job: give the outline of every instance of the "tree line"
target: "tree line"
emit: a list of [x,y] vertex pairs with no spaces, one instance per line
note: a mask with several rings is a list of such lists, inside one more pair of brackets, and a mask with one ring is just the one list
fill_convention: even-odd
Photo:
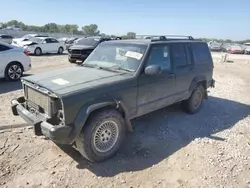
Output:
[[[70,24],[62,25],[54,23],[48,23],[43,26],[27,25],[22,22],[20,22],[16,20],[11,20],[11,21],[3,23],[0,22],[0,29],[5,28],[9,26],[15,26],[20,28],[25,31],[43,32],[54,33],[67,33],[80,35],[93,36],[97,36],[97,35],[105,37],[110,37],[114,38],[118,36],[112,35],[108,35],[104,33],[100,32],[100,31],[97,24],[94,24],[86,25],[80,28],[77,24]],[[239,41],[234,41],[229,39],[223,40],[225,39],[216,39],[202,38],[202,40],[207,42],[212,41],[214,41],[220,43],[245,43],[250,42],[250,39]],[[134,32],[127,32],[127,34],[119,37],[121,37],[125,39],[131,39],[136,38],[136,33]]]
[[[93,36],[97,36],[114,37],[114,38],[118,36],[112,35],[108,35],[104,33],[101,33],[99,29],[97,24],[94,24],[86,25],[80,28],[78,25],[74,24],[70,24],[62,25],[54,23],[48,23],[43,26],[27,25],[22,22],[20,22],[16,20],[11,20],[11,21],[3,23],[4,22],[0,22],[0,30],[2,27],[2,29],[7,27],[9,26],[13,26],[21,28],[24,31],[44,32],[53,33],[67,33],[80,35]],[[119,37],[130,39],[128,38],[132,39],[136,37],[136,33],[134,32],[127,32],[127,34]]]

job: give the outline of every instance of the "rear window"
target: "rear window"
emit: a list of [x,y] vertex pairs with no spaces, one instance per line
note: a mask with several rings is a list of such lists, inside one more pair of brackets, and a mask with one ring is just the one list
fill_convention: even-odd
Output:
[[191,48],[193,52],[195,64],[202,64],[207,63],[212,61],[210,52],[207,44],[205,43],[192,43],[191,46]]
[[13,37],[9,35],[0,35],[0,38],[5,39],[12,39]]
[[10,47],[0,44],[0,51],[5,51],[10,49]]

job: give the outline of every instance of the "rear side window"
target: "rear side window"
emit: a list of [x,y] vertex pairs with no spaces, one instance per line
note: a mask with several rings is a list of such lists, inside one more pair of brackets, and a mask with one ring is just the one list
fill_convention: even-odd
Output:
[[207,44],[203,43],[194,43],[190,45],[192,46],[191,47],[193,52],[195,64],[203,64],[208,63],[212,61],[211,58],[210,52],[208,47]]
[[10,48],[8,46],[2,45],[0,43],[0,52],[3,51],[9,50]]
[[51,39],[50,38],[46,38],[48,39],[45,39],[46,43],[51,43]]
[[185,45],[180,43],[175,43],[177,44],[172,44],[171,47],[171,56],[173,63],[175,66],[176,67],[183,67],[187,65],[188,64],[187,60],[186,49]]
[[50,39],[51,43],[59,43],[59,41],[53,38]]

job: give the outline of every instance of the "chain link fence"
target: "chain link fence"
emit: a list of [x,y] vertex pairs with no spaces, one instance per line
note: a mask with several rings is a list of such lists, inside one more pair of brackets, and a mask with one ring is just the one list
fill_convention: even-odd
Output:
[[69,38],[74,37],[80,38],[85,36],[84,35],[80,35],[69,33],[56,33],[42,32],[26,31],[20,31],[10,30],[6,30],[0,29],[0,34],[5,34],[13,36],[15,38],[19,38],[27,34],[43,34],[43,35],[45,34],[52,37],[57,38],[61,38],[65,37]]

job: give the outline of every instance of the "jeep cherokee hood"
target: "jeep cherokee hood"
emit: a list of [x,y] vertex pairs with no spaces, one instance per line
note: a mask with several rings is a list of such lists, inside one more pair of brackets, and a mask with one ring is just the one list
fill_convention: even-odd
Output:
[[91,68],[79,66],[75,67],[72,67],[55,70],[26,77],[23,77],[22,80],[25,81],[30,82],[39,86],[43,87],[60,96],[70,94],[68,93],[73,93],[79,90],[87,90],[92,89],[101,85],[110,84],[114,82],[126,79],[131,77],[134,75],[120,72],[113,72],[105,70],[95,68]]

